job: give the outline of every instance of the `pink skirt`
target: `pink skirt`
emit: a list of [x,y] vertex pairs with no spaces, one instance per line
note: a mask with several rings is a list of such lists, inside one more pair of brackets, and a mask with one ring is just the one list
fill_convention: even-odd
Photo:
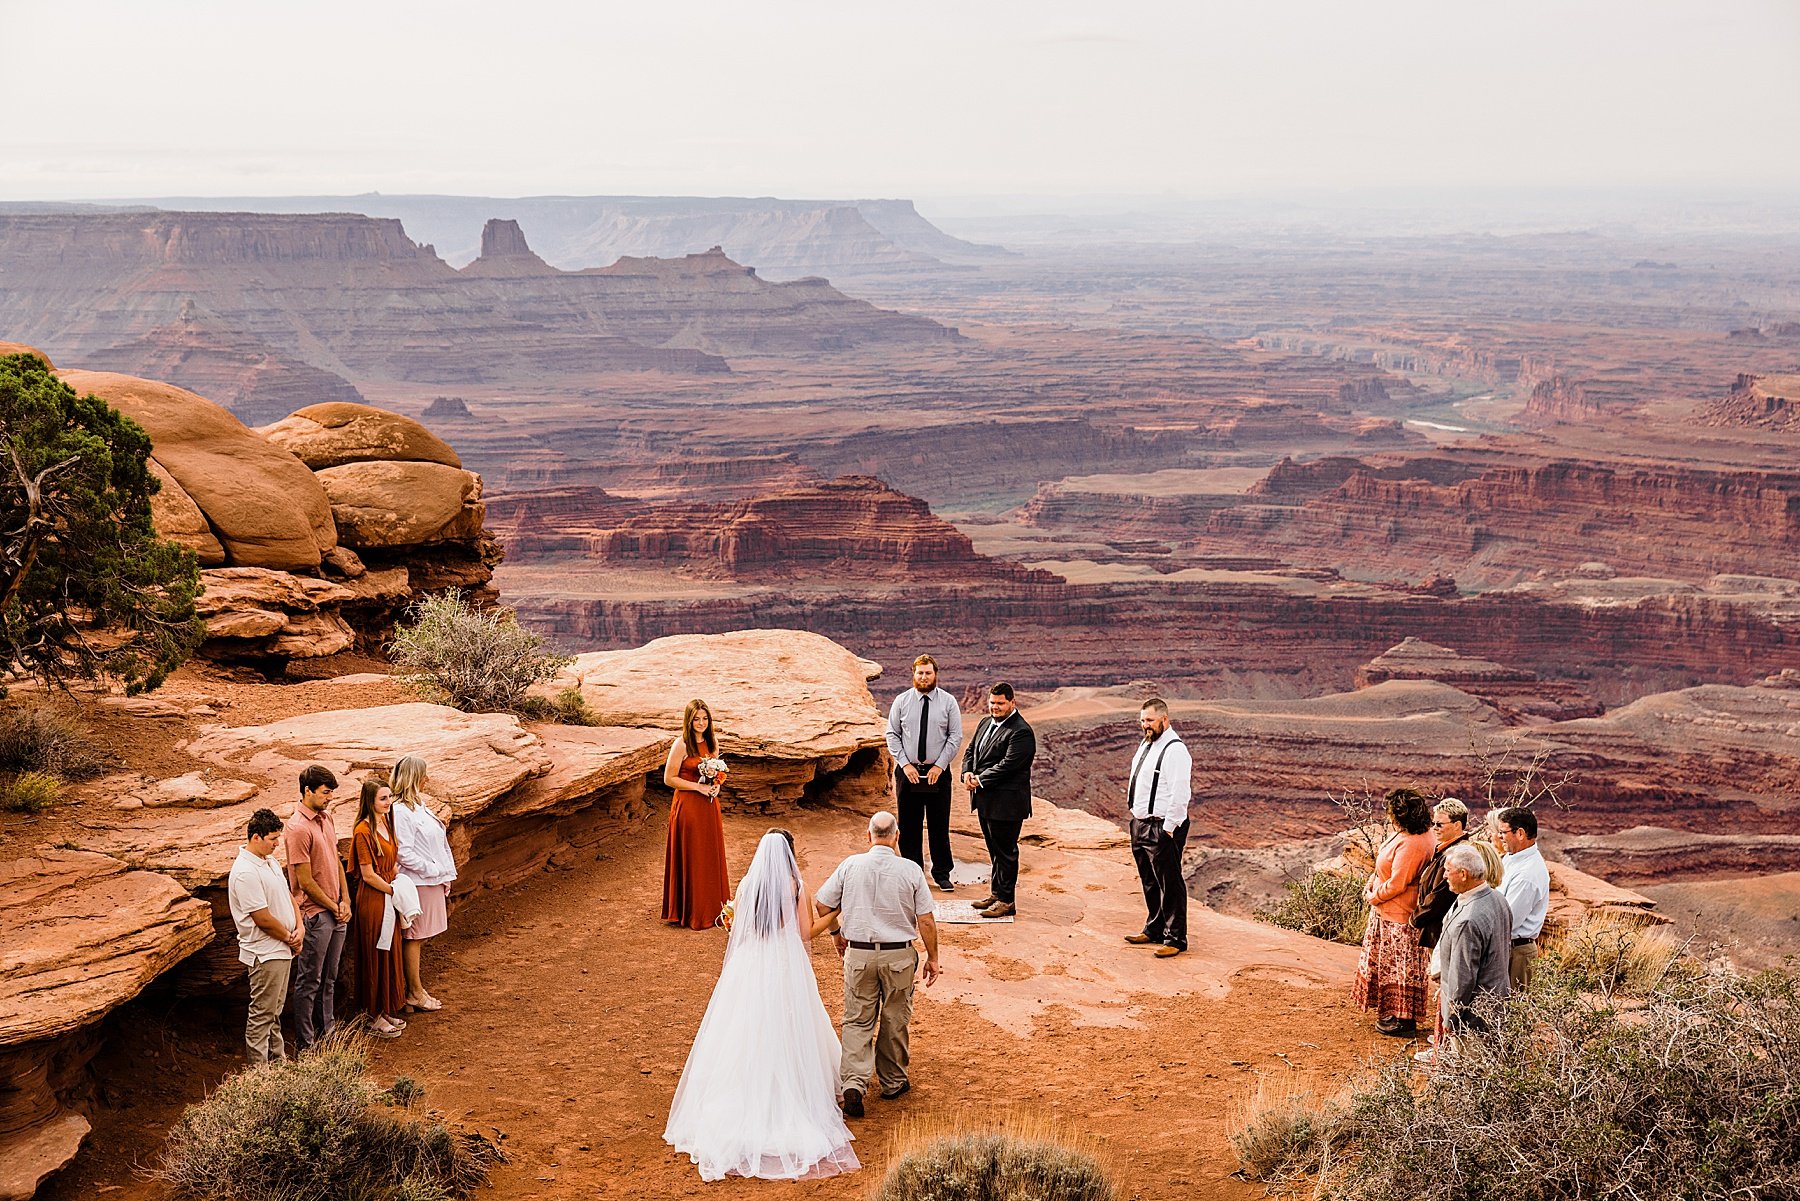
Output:
[[447,885],[418,885],[417,889],[422,913],[404,933],[404,939],[412,941],[424,941],[447,930]]

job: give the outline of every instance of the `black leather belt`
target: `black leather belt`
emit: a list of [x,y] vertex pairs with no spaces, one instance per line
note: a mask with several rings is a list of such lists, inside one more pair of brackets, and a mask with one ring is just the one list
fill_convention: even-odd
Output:
[[1517,947],[1527,945],[1534,945],[1538,939],[1534,936],[1532,937],[1516,937],[1511,940],[1511,945]]
[[888,951],[909,948],[913,945],[911,941],[899,942],[867,942],[852,940],[848,940],[848,945],[852,948],[875,951]]

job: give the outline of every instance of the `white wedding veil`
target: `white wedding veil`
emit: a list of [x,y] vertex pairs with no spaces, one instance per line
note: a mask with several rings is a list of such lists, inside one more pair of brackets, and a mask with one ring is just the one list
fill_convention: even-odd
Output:
[[787,936],[805,941],[798,926],[800,905],[804,896],[804,886],[792,847],[784,834],[772,830],[762,838],[752,862],[739,883],[734,899],[734,910],[727,948],[727,956],[749,942],[768,942]]

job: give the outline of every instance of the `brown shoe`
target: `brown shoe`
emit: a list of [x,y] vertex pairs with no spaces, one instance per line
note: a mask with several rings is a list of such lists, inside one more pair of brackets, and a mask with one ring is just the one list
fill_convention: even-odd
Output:
[[1159,958],[1167,958],[1176,956],[1183,953],[1184,948],[1166,944],[1159,946],[1155,952],[1155,956]]
[[1132,933],[1124,936],[1125,941],[1134,945],[1143,945],[1151,943],[1153,940],[1149,935],[1141,933]]
[[971,902],[972,908],[979,911],[998,903],[998,899],[990,894],[989,895]]
[[1015,915],[1016,911],[1014,904],[1002,901],[997,901],[980,911],[980,916],[986,918],[998,918]]

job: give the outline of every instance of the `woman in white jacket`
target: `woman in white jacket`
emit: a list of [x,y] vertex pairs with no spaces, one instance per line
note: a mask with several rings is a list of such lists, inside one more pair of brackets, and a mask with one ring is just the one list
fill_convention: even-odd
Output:
[[391,818],[397,843],[400,870],[413,880],[419,894],[420,914],[404,932],[405,1003],[412,1010],[438,1010],[442,1003],[425,988],[421,973],[422,943],[447,929],[447,888],[456,877],[456,864],[449,846],[445,824],[428,807],[422,792],[428,765],[418,756],[405,756],[394,766],[390,785],[395,803]]

